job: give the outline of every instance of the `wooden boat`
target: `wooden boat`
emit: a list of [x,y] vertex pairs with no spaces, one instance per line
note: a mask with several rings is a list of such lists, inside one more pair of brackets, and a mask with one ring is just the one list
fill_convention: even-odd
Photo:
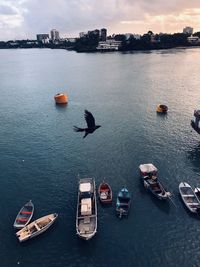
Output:
[[85,240],[89,240],[90,239],[96,234],[97,230],[97,206],[96,197],[95,180],[92,178],[87,178],[83,179],[80,179],[79,183],[78,196],[77,206],[76,223],[76,229],[77,235],[81,238]]
[[68,102],[68,96],[66,94],[62,93],[59,93],[54,96],[54,97],[56,104],[67,104]]
[[98,191],[99,199],[101,203],[106,204],[107,204],[112,202],[112,192],[111,188],[109,184],[105,182],[102,182],[99,186]]
[[168,107],[166,105],[160,104],[157,106],[157,110],[156,108],[157,113],[166,114],[168,110]]
[[27,225],[30,221],[33,215],[34,211],[34,205],[31,200],[28,202],[22,207],[17,215],[13,226],[17,229],[21,229]]
[[165,190],[165,189],[157,177],[157,169],[153,164],[149,163],[147,164],[142,164],[139,166],[140,172],[141,177],[145,188],[147,189],[155,196],[159,199],[164,200],[162,199],[167,199],[171,197],[171,193]]
[[193,213],[197,213],[200,214],[200,202],[195,192],[194,192],[192,188],[189,184],[185,182],[181,182],[179,185],[179,191],[182,199],[187,208]]
[[125,187],[121,189],[118,194],[116,204],[116,212],[117,216],[119,216],[120,219],[123,216],[127,216],[129,213],[131,202],[131,197],[129,192],[127,188],[125,188]]
[[36,236],[37,236],[45,231],[54,223],[58,216],[57,212],[53,214],[47,215],[36,220],[29,224],[25,227],[17,232],[16,235],[21,243],[22,242],[23,242]]

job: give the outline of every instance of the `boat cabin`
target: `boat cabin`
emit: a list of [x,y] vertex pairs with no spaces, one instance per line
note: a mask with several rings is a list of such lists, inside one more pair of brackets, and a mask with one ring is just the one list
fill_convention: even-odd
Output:
[[139,166],[140,172],[141,175],[143,179],[149,179],[149,178],[153,180],[155,180],[157,176],[157,171],[158,171],[156,167],[153,164],[149,163],[147,164],[142,164]]
[[91,195],[93,191],[91,183],[87,182],[85,183],[80,183],[79,188],[79,190],[81,198],[91,198]]

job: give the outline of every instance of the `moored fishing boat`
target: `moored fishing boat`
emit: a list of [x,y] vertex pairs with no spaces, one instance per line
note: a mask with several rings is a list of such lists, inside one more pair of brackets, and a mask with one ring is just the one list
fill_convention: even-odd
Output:
[[171,193],[165,190],[165,189],[159,180],[157,176],[157,169],[153,164],[149,163],[147,164],[142,164],[139,166],[140,172],[141,177],[145,188],[147,189],[155,196],[159,199],[167,199],[171,197]]
[[21,229],[27,225],[30,221],[33,215],[34,211],[34,205],[31,200],[28,202],[21,208],[16,217],[14,224],[13,223],[14,228],[19,229]]
[[67,104],[68,102],[68,96],[66,94],[62,93],[59,93],[54,96],[54,97],[56,104]]
[[182,199],[187,208],[193,213],[197,213],[200,214],[200,202],[197,196],[197,192],[193,191],[192,187],[187,183],[185,182],[181,182],[179,185],[179,191]]
[[90,239],[96,234],[97,230],[97,206],[96,197],[95,180],[92,178],[86,178],[84,179],[80,179],[79,183],[78,196],[77,204],[76,223],[76,229],[77,235],[81,238],[85,240],[89,240]]
[[120,219],[123,216],[127,216],[129,213],[131,202],[131,197],[129,192],[128,189],[124,187],[125,188],[122,188],[119,192],[117,196],[116,207],[116,212],[117,216],[119,216]]
[[54,223],[58,216],[57,212],[53,214],[50,214],[40,218],[27,225],[27,226],[18,231],[16,234],[20,242],[23,242],[36,236],[37,236],[45,231]]
[[105,182],[102,182],[99,186],[98,191],[99,199],[101,203],[106,204],[111,203],[112,201],[112,190],[109,184]]

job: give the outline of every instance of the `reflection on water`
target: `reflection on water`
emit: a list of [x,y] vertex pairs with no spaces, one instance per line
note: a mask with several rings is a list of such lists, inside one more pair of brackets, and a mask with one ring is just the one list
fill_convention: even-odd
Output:
[[189,160],[193,163],[194,166],[196,171],[198,171],[199,174],[200,172],[200,141],[199,143],[190,148],[187,152],[187,156]]

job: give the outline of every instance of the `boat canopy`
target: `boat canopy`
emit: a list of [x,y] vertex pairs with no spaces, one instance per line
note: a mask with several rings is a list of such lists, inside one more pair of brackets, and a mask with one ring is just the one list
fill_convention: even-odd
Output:
[[139,167],[141,172],[144,173],[151,173],[159,171],[157,169],[153,164],[149,163],[147,164],[141,164]]
[[91,215],[92,211],[92,205],[91,198],[84,198],[86,199],[82,199],[81,202],[81,215],[85,216],[86,215]]
[[90,192],[91,190],[91,184],[89,183],[81,183],[79,187],[80,192],[82,193],[86,192]]

